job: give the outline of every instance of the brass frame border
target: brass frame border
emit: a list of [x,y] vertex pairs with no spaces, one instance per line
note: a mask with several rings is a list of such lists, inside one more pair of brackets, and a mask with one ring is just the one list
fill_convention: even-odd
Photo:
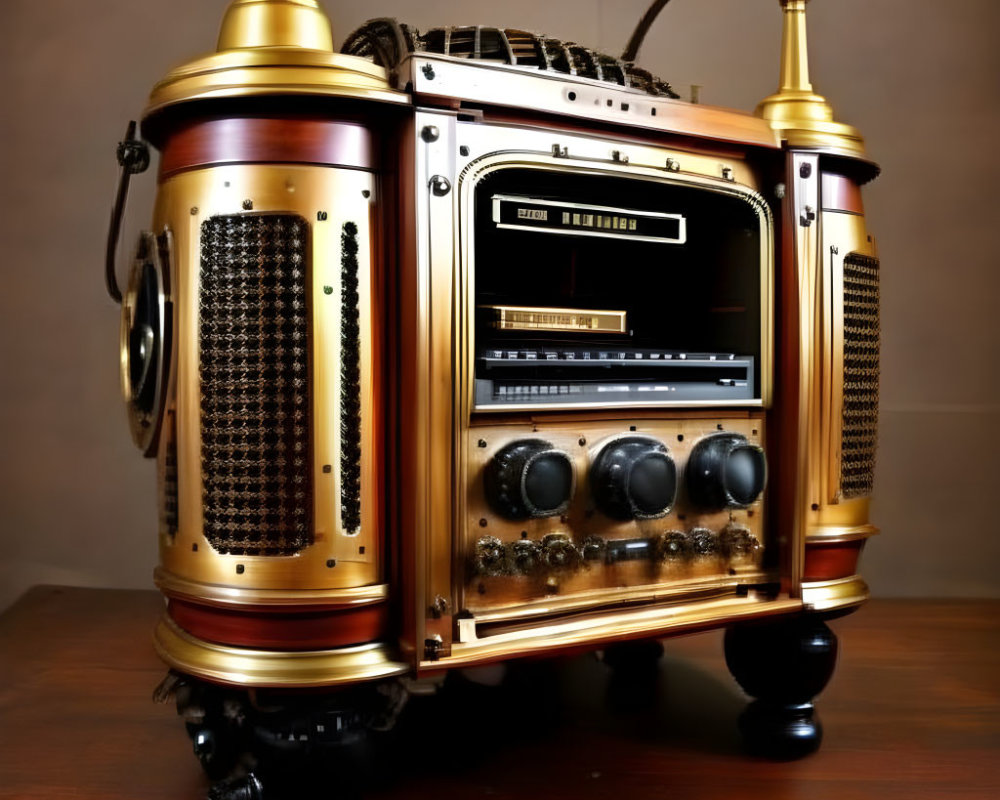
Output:
[[827,544],[867,539],[880,533],[880,529],[872,524],[867,523],[855,526],[823,526],[809,531],[806,536],[806,543]]
[[[459,362],[463,371],[456,381],[461,388],[460,407],[461,427],[468,427],[471,413],[533,412],[553,410],[662,408],[723,407],[743,408],[770,407],[773,384],[773,308],[775,256],[774,223],[770,208],[762,195],[751,186],[689,172],[670,172],[634,163],[619,163],[588,158],[555,156],[550,152],[526,150],[501,150],[487,153],[467,163],[460,173],[455,223],[460,241],[458,248],[456,290],[457,331],[461,337]],[[491,173],[511,168],[519,168],[585,175],[608,175],[662,183],[696,186],[720,194],[736,197],[751,205],[761,223],[760,326],[760,398],[747,401],[712,401],[695,404],[686,401],[575,405],[553,404],[512,405],[501,409],[476,409],[474,402],[474,354],[472,309],[475,305],[474,251],[475,241],[471,207],[475,187]],[[682,154],[657,147],[661,157],[672,155],[682,159]],[[604,142],[600,137],[593,137],[595,145]]]
[[337,607],[366,605],[382,602],[388,599],[389,589],[387,583],[339,589],[289,590],[275,590],[237,587],[203,583],[184,578],[158,566],[154,571],[154,583],[166,596],[186,598],[202,604],[220,607],[301,606],[318,606]]
[[713,601],[665,605],[610,613],[606,612],[563,620],[550,624],[521,628],[466,642],[453,642],[450,656],[437,661],[421,661],[420,670],[446,669],[534,653],[577,647],[599,647],[601,643],[641,636],[657,636],[707,627],[717,627],[747,618],[796,612],[802,610],[802,601],[785,596],[777,599],[750,595],[746,597],[729,597]]
[[409,666],[392,660],[385,645],[378,643],[321,651],[271,651],[227,646],[204,641],[184,631],[165,614],[154,631],[153,644],[160,658],[171,667],[188,674],[222,684],[258,687],[317,687],[350,684],[394,677],[409,672]]

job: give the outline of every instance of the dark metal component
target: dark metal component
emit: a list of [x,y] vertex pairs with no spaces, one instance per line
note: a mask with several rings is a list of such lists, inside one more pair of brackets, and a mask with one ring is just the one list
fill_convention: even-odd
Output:
[[880,359],[879,260],[873,257],[850,253],[843,260],[843,312],[844,330],[843,357],[844,379],[841,454],[841,495],[846,498],[864,497],[872,494],[877,440]]
[[[652,95],[679,98],[669,84],[630,63],[634,59],[621,59],[572,43],[515,29],[504,29],[479,26],[432,28],[422,35],[413,28],[390,19],[378,19],[367,23],[348,37],[342,48],[342,52],[372,59],[377,64],[386,68],[393,80],[397,82],[399,66],[408,55],[419,52],[433,53],[462,59],[488,61],[494,63],[533,67],[539,70],[559,72],[625,87],[637,88]],[[425,64],[422,69],[426,79],[433,80],[435,76],[433,65]]]
[[573,466],[568,454],[554,448],[549,442],[538,439],[523,439],[510,443],[495,454],[484,470],[484,488],[488,502],[500,514],[509,519],[539,518],[560,515],[567,509],[573,493],[574,483]]
[[429,185],[434,195],[439,197],[446,196],[451,190],[451,183],[445,176],[439,175],[433,175],[429,182]]
[[343,223],[341,239],[341,356],[340,373],[341,383],[340,416],[341,451],[340,457],[341,525],[344,533],[356,533],[361,527],[361,375],[359,286],[358,227],[353,221]]
[[581,548],[582,556],[585,561],[605,561],[607,546],[606,542],[601,537],[595,536],[590,536],[585,539]]
[[800,177],[804,179],[810,178],[812,174],[812,164],[808,162],[800,164]]
[[208,800],[264,800],[265,796],[263,785],[258,777],[252,772],[245,776],[236,778],[213,785],[208,792]]
[[429,610],[431,615],[434,619],[438,619],[449,614],[451,609],[450,603],[447,599],[440,595],[437,595],[434,600]]
[[621,57],[622,61],[629,62],[634,62],[641,46],[650,28],[662,10],[670,0],[655,0],[640,20],[631,36]]
[[565,534],[547,534],[542,541],[542,561],[550,570],[559,571],[570,570],[579,566],[581,559],[581,553],[569,537]]
[[718,538],[714,532],[706,528],[694,528],[689,535],[690,547],[694,555],[699,556],[708,556],[717,554],[719,549],[719,542]]
[[538,543],[530,540],[519,540],[508,545],[508,562],[511,571],[516,574],[528,575],[536,571],[540,563],[541,555]]
[[800,217],[800,223],[802,227],[810,227],[816,218],[816,213],[814,208],[807,204],[804,208],[804,212]]
[[131,176],[146,171],[150,162],[149,146],[143,141],[136,138],[136,121],[129,121],[124,140],[117,144],[116,157],[120,167],[119,180],[114,205],[111,213],[106,250],[105,276],[108,293],[115,302],[121,304],[123,297],[116,278],[115,259]]
[[687,559],[691,555],[692,545],[687,535],[680,531],[667,531],[655,539],[653,550],[654,558],[660,561]]
[[778,622],[746,623],[728,628],[725,637],[726,662],[735,679],[748,694],[758,699],[749,706],[740,718],[739,724],[747,749],[756,754],[780,758],[798,758],[817,750],[822,738],[822,728],[814,713],[813,698],[823,690],[833,673],[837,656],[837,638],[828,626],[816,615],[803,615]]
[[220,554],[273,556],[294,554],[313,542],[309,410],[310,406],[307,287],[308,224],[301,217],[289,214],[215,216],[203,223],[201,233],[200,364],[204,535]]
[[486,440],[482,439],[479,439],[477,445],[480,448],[486,448],[487,444]]
[[317,214],[317,221],[326,221],[328,218],[328,212],[324,211],[319,211]]
[[424,659],[430,661],[435,661],[439,660],[444,646],[442,639],[438,636],[425,639]]
[[755,557],[761,549],[761,543],[746,527],[731,523],[719,533],[719,545],[723,555],[731,559],[742,559]]
[[687,463],[685,475],[689,497],[695,506],[706,509],[743,508],[753,503],[763,490],[766,483],[766,461],[762,448],[750,442],[744,435],[728,432],[710,434],[698,441],[692,449]]
[[484,536],[477,541],[472,564],[474,574],[492,576],[503,575],[507,568],[506,561],[506,552],[503,542],[495,536]]
[[437,141],[440,137],[440,132],[437,126],[431,125],[423,126],[421,133],[421,137],[425,142],[430,143]]
[[552,156],[556,158],[567,158],[569,155],[568,151],[568,147],[556,143],[552,145]]
[[610,517],[621,520],[657,518],[669,512],[676,496],[677,472],[674,462],[664,444],[653,438],[642,436],[625,436],[614,440],[604,447],[595,459],[590,471],[591,491],[600,510]]
[[468,146],[462,145],[459,150],[461,156],[470,156],[470,149]]
[[245,199],[242,203],[242,208],[245,210],[253,210],[253,201],[249,199]]

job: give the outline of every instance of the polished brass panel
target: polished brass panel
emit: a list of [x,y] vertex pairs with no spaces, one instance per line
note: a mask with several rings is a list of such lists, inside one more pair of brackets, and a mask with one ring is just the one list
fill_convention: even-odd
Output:
[[468,639],[452,643],[451,655],[436,662],[421,662],[420,669],[450,668],[569,648],[592,646],[627,638],[661,635],[720,625],[763,616],[795,612],[802,608],[801,601],[787,597],[773,598],[750,593],[747,597],[730,597],[682,604],[666,604],[580,616],[532,625],[510,626],[508,630],[479,638],[471,637],[476,630],[473,619],[462,627]]
[[[372,324],[372,269],[370,216],[376,188],[372,174],[358,170],[283,165],[255,166],[236,165],[182,172],[162,182],[154,216],[157,229],[168,228],[174,237],[175,266],[176,398],[179,493],[179,525],[175,536],[161,536],[161,563],[168,573],[208,587],[228,586],[239,589],[326,590],[379,583],[381,537],[377,529],[375,477]],[[211,548],[202,533],[202,484],[200,468],[199,303],[200,230],[202,221],[213,215],[241,213],[248,199],[256,212],[275,211],[297,213],[311,221],[311,262],[309,276],[311,314],[314,507],[315,544],[292,557],[262,557],[220,555]],[[334,368],[340,356],[341,227],[348,220],[358,225],[361,351],[362,477],[362,525],[358,535],[346,535],[340,528],[339,457],[340,370]]]
[[809,78],[806,19],[806,6],[809,0],[780,0],[783,13],[783,32],[780,80],[778,92],[764,99],[756,109],[756,114],[766,120],[791,148],[821,151],[867,160],[863,136],[854,127],[834,121],[834,111],[825,98],[815,93]]
[[[495,536],[507,543],[525,538],[539,542],[546,534],[568,534],[579,546],[587,536],[596,535],[608,540],[646,538],[668,531],[706,528],[717,533],[730,523],[746,528],[764,545],[766,517],[763,496],[747,508],[702,512],[684,502],[683,474],[689,451],[703,437],[723,430],[744,435],[752,444],[765,445],[764,419],[761,412],[736,417],[703,415],[691,419],[676,411],[673,416],[588,420],[585,416],[549,422],[545,417],[497,424],[493,417],[474,420],[464,435],[464,481],[458,491],[464,506],[457,532],[461,556],[455,567],[462,571],[480,536]],[[734,586],[738,583],[759,582],[766,578],[756,560],[726,562],[722,558],[704,557],[682,563],[635,561],[608,566],[598,565],[546,580],[510,577],[488,578],[471,577],[462,583],[459,606],[476,614],[501,608],[548,608],[561,602],[594,606],[604,603],[603,592],[624,586],[657,594],[689,585],[689,590],[709,584]],[[588,469],[604,445],[623,435],[647,436],[663,442],[671,453],[679,477],[678,500],[667,515],[653,520],[614,521],[591,509]],[[514,521],[505,519],[491,510],[485,496],[483,474],[493,456],[510,442],[527,438],[541,438],[571,456],[576,476],[576,492],[566,512],[560,516]]]
[[384,645],[373,644],[323,651],[275,651],[240,648],[212,643],[196,638],[179,627],[165,614],[154,631],[154,646],[159,656],[171,667],[189,675],[224,684],[243,686],[285,688],[334,686],[389,678],[403,674],[409,670],[408,665],[392,660]]

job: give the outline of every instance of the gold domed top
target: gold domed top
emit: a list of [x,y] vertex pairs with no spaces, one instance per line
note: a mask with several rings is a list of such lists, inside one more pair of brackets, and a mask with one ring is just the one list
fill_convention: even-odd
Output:
[[217,47],[218,51],[267,47],[288,47],[333,52],[333,40],[330,22],[315,0],[234,0],[227,10],[222,23]]
[[792,147],[820,151],[868,162],[864,140],[857,128],[835,121],[833,109],[824,97],[815,93],[810,81],[807,44],[806,7],[809,0],[779,0],[783,11],[783,33],[780,83],[778,92],[764,99],[756,109],[756,115],[768,121],[773,129]]
[[390,87],[385,69],[363,58],[334,53],[331,24],[316,0],[233,0],[224,16],[218,41],[218,51],[176,68],[154,87],[143,115],[143,135],[157,145],[162,137],[164,111],[183,103],[239,97],[312,96],[337,96],[392,103],[409,103],[409,96]]

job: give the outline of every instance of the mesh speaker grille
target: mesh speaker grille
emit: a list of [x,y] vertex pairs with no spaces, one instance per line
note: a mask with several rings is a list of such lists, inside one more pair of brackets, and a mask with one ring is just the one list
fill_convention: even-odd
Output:
[[843,348],[843,365],[844,371],[841,470],[841,495],[846,498],[866,496],[872,493],[878,421],[880,324],[879,315],[879,261],[875,258],[853,253],[845,256],[843,270],[844,343]]
[[202,225],[200,313],[202,444],[204,535],[216,551],[229,554],[275,556],[294,554],[313,542],[309,444],[308,320],[306,283],[308,223],[295,214],[217,216]]
[[162,512],[162,523],[168,534],[172,536],[176,534],[178,527],[178,471],[176,433],[176,416],[171,410],[167,415],[166,430],[167,439],[164,458]]
[[350,534],[359,532],[361,521],[361,396],[359,298],[358,226],[351,221],[343,224],[341,239],[341,297],[342,301],[341,346],[341,519],[343,532]]

